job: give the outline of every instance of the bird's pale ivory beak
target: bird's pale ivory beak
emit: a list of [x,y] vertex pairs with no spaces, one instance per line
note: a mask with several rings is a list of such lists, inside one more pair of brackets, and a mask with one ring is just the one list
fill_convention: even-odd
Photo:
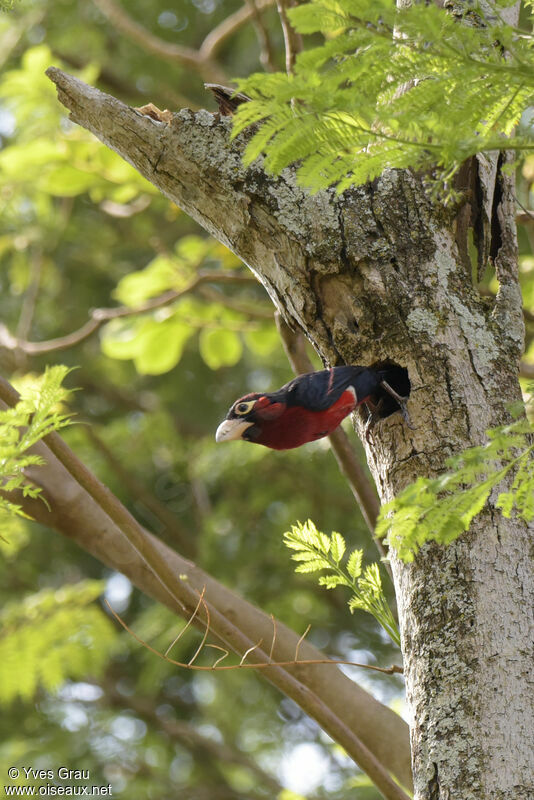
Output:
[[217,443],[221,442],[241,439],[244,431],[253,425],[253,423],[249,421],[238,419],[225,419],[218,427],[216,431],[215,438]]

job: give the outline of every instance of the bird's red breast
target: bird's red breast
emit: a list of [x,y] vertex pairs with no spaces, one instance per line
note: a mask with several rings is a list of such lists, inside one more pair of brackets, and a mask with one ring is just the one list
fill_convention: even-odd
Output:
[[348,389],[341,396],[331,407],[323,411],[315,411],[298,406],[287,406],[282,414],[271,419],[266,416],[261,416],[261,433],[253,439],[255,442],[277,450],[291,449],[326,436],[334,430],[348,414],[352,412],[356,406],[354,390]]

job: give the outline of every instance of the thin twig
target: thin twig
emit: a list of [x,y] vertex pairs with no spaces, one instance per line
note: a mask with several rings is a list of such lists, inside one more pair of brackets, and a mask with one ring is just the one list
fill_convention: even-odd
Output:
[[[105,602],[111,613],[120,625],[141,645],[160,658],[178,667],[199,671],[223,671],[245,669],[262,669],[272,667],[306,666],[311,665],[351,666],[390,675],[397,674],[403,675],[403,667],[394,664],[385,668],[344,659],[320,659],[300,660],[296,658],[289,661],[268,661],[252,663],[245,663],[246,657],[252,652],[260,648],[262,640],[248,648],[238,664],[217,666],[222,659],[220,658],[212,665],[197,665],[193,663],[202,648],[207,647],[222,650],[219,646],[203,644],[207,635],[203,636],[202,647],[196,649],[194,657],[187,662],[182,662],[172,659],[165,654],[158,651],[150,645],[132,630],[112,607],[108,600],[104,598]],[[299,641],[299,645],[311,627],[309,625]],[[192,624],[193,617],[189,620]]]
[[260,62],[266,71],[275,72],[277,68],[274,55],[274,50],[269,32],[266,26],[262,15],[258,6],[257,0],[246,0],[247,4],[252,12],[252,24],[255,30],[260,48]]
[[289,75],[293,72],[297,54],[302,51],[303,44],[301,35],[296,32],[290,23],[287,14],[287,8],[293,5],[292,0],[276,0],[284,37],[286,60],[286,70]]
[[213,667],[215,668],[221,662],[227,658],[230,654],[229,650],[214,644],[207,643],[205,646],[207,648],[216,649],[224,653],[214,662]]
[[205,628],[203,636],[201,641],[197,649],[192,657],[189,662],[189,666],[193,666],[195,661],[197,657],[203,649],[210,631],[210,617],[209,608],[204,599],[205,587],[203,587],[201,597],[200,595],[200,600],[206,614]]
[[270,651],[269,654],[269,660],[272,660],[273,653],[275,645],[276,639],[277,630],[276,625],[276,620],[273,614],[271,612],[271,618],[273,625],[273,634]]
[[106,17],[112,26],[137,44],[146,52],[151,53],[159,58],[175,63],[179,63],[197,72],[206,80],[215,80],[225,83],[228,79],[222,68],[210,59],[203,57],[198,50],[190,47],[169,42],[155,35],[129,15],[120,4],[112,0],[93,0],[94,3]]
[[518,204],[525,214],[530,220],[534,220],[534,212],[528,208],[519,200],[517,196],[515,196],[515,202]]
[[246,651],[245,652],[242,657],[239,665],[240,667],[244,666],[244,663],[248,655],[252,652],[260,647],[264,639],[260,639],[257,644],[256,644],[251,647]]
[[211,302],[220,304],[251,317],[260,319],[273,320],[274,314],[273,309],[266,306],[263,307],[243,302],[237,298],[223,294],[221,291],[211,286],[206,285],[199,288],[199,295],[203,297]]
[[198,613],[198,611],[203,600],[205,592],[205,585],[200,593],[198,602],[192,614],[187,621],[186,625],[184,627],[169,646],[165,652],[165,656],[166,658],[175,645],[180,639],[188,628],[190,627]]
[[295,662],[298,662],[298,657],[301,644],[304,639],[310,630],[311,628],[311,623],[310,625],[309,623],[304,632],[297,642],[295,650]]
[[195,278],[184,288],[179,290],[171,290],[136,307],[121,306],[113,308],[98,308],[91,311],[90,318],[83,326],[69,334],[58,338],[41,342],[31,342],[16,338],[10,334],[4,326],[0,325],[0,345],[9,349],[18,349],[29,355],[35,355],[68,349],[84,341],[96,332],[102,325],[114,319],[133,316],[155,310],[165,306],[196,290],[200,285],[211,282],[226,283],[256,283],[256,279],[249,275],[228,273],[214,271],[212,272],[199,272]]
[[[92,0],[115,28],[135,42],[144,50],[164,60],[182,64],[196,71],[205,80],[219,82],[224,84],[228,82],[228,78],[222,67],[214,60],[217,51],[228,38],[254,17],[255,10],[246,5],[225,19],[207,35],[198,50],[190,47],[169,42],[155,35],[134,19],[114,0]],[[257,10],[270,6],[274,0],[257,0]]]
[[[199,50],[199,54],[202,60],[208,61],[213,59],[216,53],[225,41],[247,22],[253,17],[253,12],[249,5],[245,4],[242,8],[230,15],[211,31],[205,38]],[[275,0],[256,0],[255,4],[258,12],[272,5]]]

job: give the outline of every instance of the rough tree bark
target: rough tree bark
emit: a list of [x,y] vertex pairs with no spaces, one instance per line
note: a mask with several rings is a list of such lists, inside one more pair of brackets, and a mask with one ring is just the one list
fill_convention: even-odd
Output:
[[[343,193],[323,192],[311,197],[297,187],[293,170],[287,168],[278,179],[266,176],[260,160],[245,170],[240,163],[243,141],[229,142],[230,120],[205,112],[179,111],[169,124],[158,123],[54,68],[48,72],[73,120],[93,132],[243,260],[261,280],[285,320],[303,330],[326,364],[396,362],[408,369],[411,385],[409,407],[414,429],[410,430],[397,413],[379,422],[372,443],[366,443],[367,457],[383,501],[387,501],[418,476],[440,473],[448,456],[484,441],[486,429],[508,420],[507,405],[521,398],[517,375],[523,334],[510,183],[494,169],[491,212],[498,230],[492,243],[500,289],[492,306],[477,293],[461,241],[463,231],[452,213],[430,202],[419,179],[408,171],[388,171],[372,184]],[[410,566],[393,560],[411,716],[412,754],[416,799],[434,800],[526,800],[533,797],[532,756],[534,750],[532,649],[534,634],[531,611],[534,604],[532,529],[517,519],[504,520],[491,499],[468,533],[447,548],[427,545]]]

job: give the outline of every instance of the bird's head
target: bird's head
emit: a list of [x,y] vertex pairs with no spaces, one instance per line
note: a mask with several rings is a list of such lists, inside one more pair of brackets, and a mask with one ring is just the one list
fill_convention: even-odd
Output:
[[230,409],[226,417],[217,429],[215,439],[219,442],[241,439],[254,442],[262,443],[262,436],[271,423],[280,418],[286,408],[286,403],[279,400],[273,395],[254,393],[250,393],[237,400]]

